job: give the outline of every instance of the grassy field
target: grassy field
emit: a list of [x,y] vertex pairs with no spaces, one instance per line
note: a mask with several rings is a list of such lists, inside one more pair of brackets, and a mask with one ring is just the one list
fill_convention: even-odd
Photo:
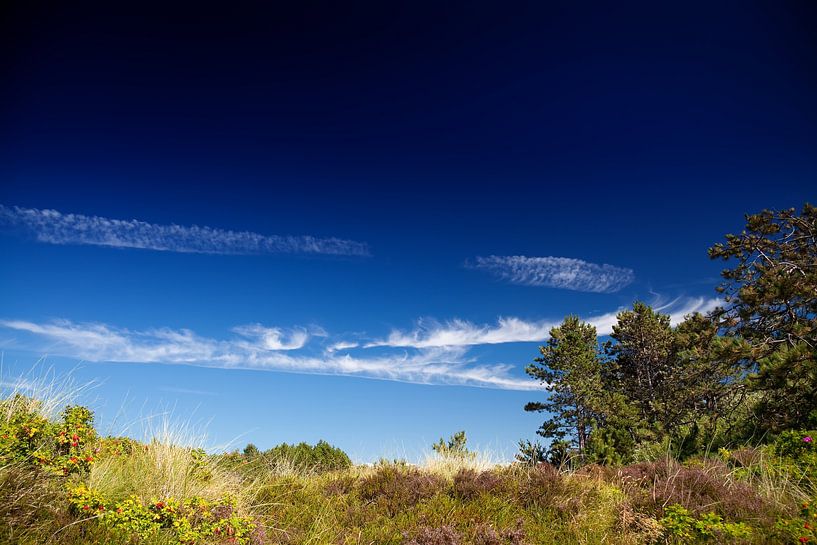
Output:
[[279,454],[230,453],[213,455],[189,446],[173,429],[161,429],[151,441],[139,442],[127,438],[97,437],[90,410],[15,394],[0,401],[0,542],[27,544],[231,543],[240,544],[404,544],[408,545],[598,543],[635,544],[666,543],[805,543],[813,539],[817,516],[812,507],[817,456],[809,436],[789,436],[786,449],[778,445],[725,451],[679,462],[669,456],[620,467],[590,465],[569,471],[549,465],[491,464],[478,455],[443,455],[429,458],[421,468],[397,460],[368,466],[349,465],[345,456],[331,458],[329,467],[320,463],[333,449],[314,449],[320,457],[305,463]]

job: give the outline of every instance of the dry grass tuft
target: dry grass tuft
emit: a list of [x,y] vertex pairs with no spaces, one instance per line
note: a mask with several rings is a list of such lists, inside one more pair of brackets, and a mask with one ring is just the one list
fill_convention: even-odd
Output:
[[638,463],[618,470],[618,481],[633,505],[640,512],[662,515],[665,507],[675,504],[681,505],[697,515],[714,512],[730,520],[762,520],[769,523],[769,518],[774,516],[770,511],[768,504],[749,483],[734,479],[728,466],[715,460],[706,460],[694,467],[687,467],[670,458],[658,461]]
[[482,472],[497,468],[501,465],[495,459],[493,453],[479,451],[481,452],[471,452],[464,455],[457,453],[446,454],[432,453],[426,453],[424,462],[421,467],[429,472],[439,475],[449,480],[462,470],[469,470],[478,472]]
[[7,422],[14,414],[25,413],[33,413],[52,421],[57,418],[63,408],[73,403],[84,394],[95,387],[96,383],[92,381],[82,384],[78,384],[73,380],[71,373],[58,375],[53,368],[42,369],[44,360],[40,360],[29,372],[23,375],[14,377],[4,377],[0,366],[0,397],[4,402],[1,406],[0,421]]
[[213,458],[206,455],[202,447],[203,437],[185,425],[174,425],[165,420],[152,433],[152,439],[141,445],[137,445],[129,455],[104,457],[92,466],[88,479],[88,486],[113,499],[125,499],[133,494],[145,500],[152,498],[187,498],[197,496],[214,502],[226,497],[234,498],[243,513],[249,505],[254,486],[235,472],[220,464]]

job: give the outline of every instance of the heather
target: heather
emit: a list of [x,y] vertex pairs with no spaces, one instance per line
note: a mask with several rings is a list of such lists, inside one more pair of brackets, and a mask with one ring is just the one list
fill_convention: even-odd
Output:
[[618,466],[585,465],[580,468],[521,462],[489,464],[474,451],[447,451],[419,466],[400,461],[331,467],[342,451],[328,444],[300,446],[317,460],[310,466],[296,460],[284,462],[280,451],[292,450],[290,446],[263,452],[250,448],[228,453],[212,453],[182,444],[183,437],[160,433],[148,441],[98,436],[90,409],[71,404],[51,417],[40,412],[46,404],[17,394],[0,401],[3,416],[0,451],[0,542],[25,544],[134,543],[190,544],[229,543],[239,544],[374,543],[406,545],[596,543],[614,540],[624,544],[679,543],[796,543],[813,538],[816,456],[812,431],[785,433],[766,445],[677,459],[667,453],[653,460]]

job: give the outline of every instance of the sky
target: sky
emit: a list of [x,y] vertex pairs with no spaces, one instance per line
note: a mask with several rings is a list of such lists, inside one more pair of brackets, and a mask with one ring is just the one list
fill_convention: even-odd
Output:
[[435,440],[465,429],[471,444],[503,460],[513,456],[518,439],[533,439],[544,415],[523,412],[525,402],[544,399],[546,390],[523,372],[555,324],[575,313],[608,335],[616,313],[640,299],[681,320],[684,314],[716,307],[720,263],[709,261],[706,249],[742,227],[745,213],[817,202],[817,4],[806,2],[570,3],[236,3],[211,11],[208,7],[69,5],[47,8],[21,2],[4,8],[0,38],[0,338],[3,388],[54,376],[95,385],[81,394],[104,433],[144,434],[158,418],[187,424],[214,449],[327,439],[363,463],[383,457],[421,458]]

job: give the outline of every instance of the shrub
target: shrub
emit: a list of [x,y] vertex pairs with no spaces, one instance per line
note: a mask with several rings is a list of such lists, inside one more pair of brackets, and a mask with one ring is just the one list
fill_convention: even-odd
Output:
[[631,535],[638,536],[638,543],[657,543],[664,535],[664,528],[659,521],[650,516],[634,511],[629,503],[625,501],[619,504],[618,520],[616,522],[617,529]]
[[526,535],[523,528],[524,520],[518,519],[515,527],[511,529],[507,529],[498,531],[489,525],[482,524],[476,528],[474,539],[474,545],[526,545]]
[[296,445],[291,445],[284,443],[268,450],[263,453],[264,458],[269,462],[275,463],[281,460],[290,461],[297,469],[316,471],[328,471],[345,469],[351,467],[351,460],[344,451],[322,440],[313,446],[303,442]]
[[742,448],[732,451],[726,451],[725,459],[735,467],[750,468],[757,465],[761,462],[763,456],[761,448]]
[[436,475],[420,471],[414,468],[402,468],[391,466],[385,466],[377,469],[373,474],[363,478],[358,485],[358,495],[362,500],[376,503],[392,515],[425,499],[432,497],[444,487],[444,480]]
[[134,495],[122,501],[114,502],[84,485],[78,485],[70,490],[69,500],[72,512],[81,517],[90,519],[138,539],[151,540],[161,533],[169,534],[178,545],[191,545],[207,540],[244,545],[259,543],[260,536],[256,531],[256,525],[251,518],[237,515],[235,511],[235,501],[229,497],[213,504],[200,497],[193,497],[178,501],[172,498],[156,499],[146,502]]
[[774,442],[773,446],[776,454],[798,460],[803,460],[808,462],[817,461],[817,434],[817,430],[808,431],[802,430],[788,430],[781,433]]
[[805,501],[801,506],[799,517],[795,517],[791,519],[785,519],[778,521],[777,529],[781,534],[780,538],[789,540],[793,543],[797,542],[802,543],[817,543],[817,510],[813,507],[817,502],[813,502]]
[[751,528],[743,523],[725,523],[721,516],[714,513],[708,513],[695,517],[683,506],[673,504],[665,508],[663,517],[660,522],[665,529],[670,542],[689,543],[704,541],[717,540],[723,542],[733,543],[740,539],[748,539],[752,534]]
[[768,522],[774,515],[767,504],[751,486],[746,483],[735,481],[731,478],[729,468],[725,464],[712,461],[703,461],[699,467],[685,467],[671,459],[653,462],[644,462],[621,468],[618,473],[618,481],[635,508],[647,514],[663,515],[665,506],[677,504],[698,516],[707,514],[712,509],[717,515],[733,519],[764,520]]
[[775,453],[782,457],[782,465],[790,465],[810,489],[810,493],[817,493],[817,431],[789,430],[780,434],[773,445]]
[[331,496],[344,495],[349,493],[353,490],[356,479],[350,475],[342,475],[329,481],[324,487],[324,491],[327,495]]
[[524,506],[530,506],[542,508],[552,507],[558,495],[562,493],[564,486],[563,478],[555,467],[549,464],[542,464],[522,474],[523,481],[518,492],[518,501]]
[[11,397],[0,401],[0,414],[4,415],[0,423],[0,462],[23,462],[39,466],[49,472],[61,475],[87,471],[95,460],[95,451],[91,449],[97,436],[93,426],[93,414],[89,409],[79,406],[67,406],[60,415],[59,420],[52,422],[43,415],[41,404],[18,393]]
[[447,442],[442,438],[436,443],[432,445],[432,450],[436,452],[442,457],[455,458],[462,458],[471,459],[476,457],[476,453],[469,450],[466,448],[467,439],[465,431],[459,431],[451,436]]
[[480,494],[492,492],[503,484],[503,478],[493,471],[484,471],[479,473],[471,469],[462,469],[454,476],[452,492],[454,496],[460,499],[467,501],[471,500],[479,496]]
[[527,466],[535,466],[538,464],[547,462],[547,449],[537,441],[532,443],[530,440],[520,440],[518,443],[519,450],[515,456],[515,460],[520,463]]
[[[446,525],[438,528],[422,527],[418,530],[413,538],[404,542],[404,545],[459,545],[462,543],[460,534],[450,525]],[[408,537],[407,533],[404,533],[404,539]]]
[[124,437],[114,437],[108,436],[97,441],[96,446],[98,458],[127,456],[133,453],[135,449],[141,446],[138,442],[130,438]]

